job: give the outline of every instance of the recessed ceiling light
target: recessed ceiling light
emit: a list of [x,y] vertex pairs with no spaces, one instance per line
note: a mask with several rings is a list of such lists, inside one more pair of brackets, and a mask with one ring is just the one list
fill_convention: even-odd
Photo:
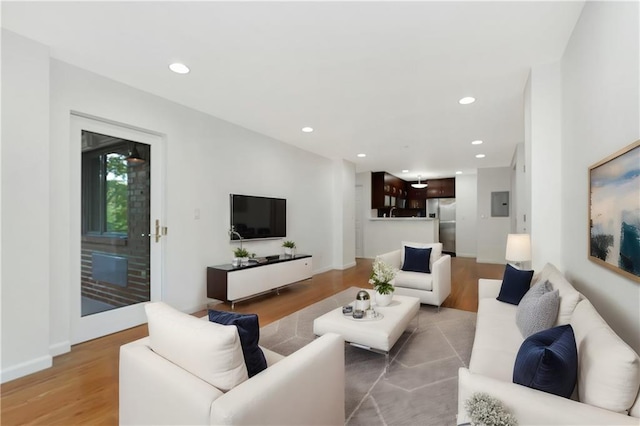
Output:
[[460,171],[456,171],[455,174],[458,175],[462,174],[464,172]]
[[174,72],[180,74],[186,74],[190,72],[190,69],[185,65],[181,63],[173,63],[169,65],[169,68]]
[[474,157],[479,158],[483,158],[486,156],[483,154],[478,154]]
[[362,153],[360,153],[356,155],[358,156],[356,157],[364,158],[362,157],[366,157],[366,154]]
[[459,100],[459,102],[460,104],[465,105],[473,103],[476,99],[473,97],[464,97]]
[[401,173],[407,173],[410,171],[406,169],[405,169],[401,171],[403,172]]
[[310,127],[306,126],[308,127],[304,127],[300,130],[302,130],[302,132],[309,133],[313,132],[315,130],[311,127]]
[[475,140],[470,143],[473,145],[479,145],[483,143],[483,141],[481,140]]

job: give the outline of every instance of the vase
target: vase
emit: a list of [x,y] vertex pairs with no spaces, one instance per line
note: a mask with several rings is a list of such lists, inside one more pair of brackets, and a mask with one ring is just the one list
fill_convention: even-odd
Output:
[[375,292],[375,301],[377,306],[383,307],[388,306],[391,302],[393,297],[393,293],[386,294],[382,294],[378,292]]
[[293,248],[285,247],[284,249],[285,255],[292,256],[292,257],[295,256],[295,248]]

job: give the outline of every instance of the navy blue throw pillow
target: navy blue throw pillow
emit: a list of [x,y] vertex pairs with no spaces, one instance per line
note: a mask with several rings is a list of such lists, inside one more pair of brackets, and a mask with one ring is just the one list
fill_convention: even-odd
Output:
[[257,314],[239,314],[239,313],[210,310],[208,311],[209,321],[224,325],[235,325],[238,331],[249,378],[255,375],[267,368],[267,363],[264,354],[258,345],[259,339],[259,323]]
[[527,338],[522,344],[517,355],[513,375],[513,382],[522,385],[535,389],[567,398],[570,398],[576,384],[578,363],[578,357],[574,333],[571,325],[563,325],[536,333]]
[[432,248],[426,248],[422,249],[405,246],[405,255],[403,264],[402,269],[404,271],[428,273],[431,273],[429,264]]
[[507,264],[505,270],[501,287],[497,300],[515,305],[518,305],[523,296],[526,294],[530,287],[530,283],[534,273],[534,270],[520,270],[515,268],[509,264]]

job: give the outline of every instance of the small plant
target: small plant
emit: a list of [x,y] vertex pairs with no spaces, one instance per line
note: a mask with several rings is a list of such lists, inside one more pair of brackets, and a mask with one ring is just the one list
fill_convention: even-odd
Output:
[[282,245],[283,247],[292,249],[297,247],[294,241],[287,240],[282,243]]
[[238,258],[244,258],[249,256],[249,252],[246,249],[242,248],[238,248],[234,250],[234,256]]
[[369,281],[372,285],[375,291],[383,295],[390,294],[396,290],[390,282],[395,277],[397,270],[393,268],[380,259],[376,259],[373,264],[373,267]]
[[471,424],[475,426],[517,426],[518,423],[515,417],[504,408],[499,400],[485,393],[474,393],[465,403],[465,408],[471,420]]

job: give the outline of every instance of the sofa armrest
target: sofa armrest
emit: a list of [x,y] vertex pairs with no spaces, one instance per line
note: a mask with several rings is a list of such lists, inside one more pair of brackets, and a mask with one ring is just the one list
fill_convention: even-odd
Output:
[[337,334],[327,333],[248,380],[229,391],[214,402],[211,407],[211,424],[233,425],[302,425],[343,425],[345,421],[345,380],[344,339]]
[[400,249],[376,256],[376,259],[379,259],[396,269],[400,269],[401,265],[401,250]]
[[451,255],[442,255],[438,260],[433,263],[432,268],[432,290],[439,307],[451,293]]
[[120,350],[119,381],[119,425],[144,425],[205,424],[209,423],[211,403],[222,395],[221,391],[152,351],[149,345],[149,338],[147,337],[122,346]]
[[519,425],[542,425],[546,424],[565,425],[638,425],[639,419],[586,404],[509,382],[502,381],[471,372],[466,368],[460,368],[458,376],[458,419],[467,418],[464,403],[476,392],[482,392],[487,393],[501,401],[505,408],[515,416]]
[[478,279],[478,295],[479,299],[488,298],[497,298],[499,294],[502,284],[502,280],[490,279]]

